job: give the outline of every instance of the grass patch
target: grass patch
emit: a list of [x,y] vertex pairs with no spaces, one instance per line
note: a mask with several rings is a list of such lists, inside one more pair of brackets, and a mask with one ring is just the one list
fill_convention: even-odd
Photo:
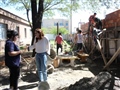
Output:
[[[63,45],[63,49],[64,51],[68,51],[68,53],[71,49],[70,46],[71,48],[70,43],[71,42],[66,41],[65,39],[64,42],[62,45]],[[50,40],[50,45],[53,45],[54,48],[56,45],[56,42],[54,40]],[[56,49],[57,48],[55,48],[55,49]]]

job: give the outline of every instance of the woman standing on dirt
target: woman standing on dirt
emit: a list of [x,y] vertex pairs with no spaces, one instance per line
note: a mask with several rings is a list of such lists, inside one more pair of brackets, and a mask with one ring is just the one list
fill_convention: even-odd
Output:
[[35,49],[36,55],[35,54],[37,69],[40,83],[39,81],[39,84],[38,88],[40,88],[40,84],[45,82],[46,84],[47,80],[47,53],[50,54],[50,46],[49,41],[44,35],[42,30],[38,28],[35,30],[35,39],[36,39],[34,44],[32,45],[34,46],[30,46],[30,50],[33,49]]
[[78,30],[76,38],[77,47],[77,51],[81,50],[82,48],[83,39],[83,35],[80,33],[83,31],[79,30]]
[[7,34],[8,32],[7,38],[8,36],[8,40],[6,40],[5,49],[5,63],[6,65],[9,69],[10,75],[9,79],[10,83],[10,89],[8,90],[18,90],[18,82],[20,71],[20,56],[21,52],[15,42],[17,41],[18,37],[18,33],[15,31],[8,31]]

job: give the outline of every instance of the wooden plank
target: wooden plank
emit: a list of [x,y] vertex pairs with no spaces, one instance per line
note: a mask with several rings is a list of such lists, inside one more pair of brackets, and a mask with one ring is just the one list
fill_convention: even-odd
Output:
[[70,59],[70,60],[74,59],[78,59],[78,57],[76,56],[59,56],[56,58],[61,59]]
[[[76,61],[74,60],[79,58],[76,56],[68,56],[70,55],[66,56],[64,55],[60,55],[56,57],[59,59],[60,59],[60,64],[66,66],[72,65],[70,66],[74,67],[75,63],[74,61]],[[63,61],[64,60],[70,60],[70,63],[68,64],[63,64],[62,60]]]
[[86,58],[90,55],[89,54],[83,53],[77,53],[78,56],[81,60],[81,62],[86,62]]
[[115,59],[120,53],[120,46],[119,48],[112,57],[109,61],[105,66],[104,69],[106,69]]

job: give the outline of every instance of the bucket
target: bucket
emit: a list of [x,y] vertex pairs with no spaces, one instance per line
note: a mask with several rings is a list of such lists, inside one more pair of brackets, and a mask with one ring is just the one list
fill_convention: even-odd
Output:
[[54,59],[53,61],[53,65],[55,68],[59,67],[59,60],[58,59]]

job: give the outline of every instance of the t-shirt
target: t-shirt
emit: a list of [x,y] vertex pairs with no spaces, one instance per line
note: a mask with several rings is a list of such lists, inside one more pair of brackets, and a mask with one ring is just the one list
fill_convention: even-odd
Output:
[[14,67],[15,66],[19,67],[20,63],[20,54],[15,56],[9,56],[8,53],[9,52],[15,51],[19,51],[19,49],[17,45],[12,41],[11,40],[7,40],[5,46],[5,62],[6,66],[10,67]]
[[33,45],[29,47],[30,50],[35,49],[36,54],[37,53],[41,53],[48,52],[46,53],[50,54],[50,45],[49,41],[47,37],[43,37],[40,41],[39,39],[37,43],[36,40],[35,40]]
[[82,34],[77,34],[77,43],[82,43],[83,41],[83,39]]
[[62,44],[63,39],[61,35],[58,35],[55,40],[57,43],[58,44]]

